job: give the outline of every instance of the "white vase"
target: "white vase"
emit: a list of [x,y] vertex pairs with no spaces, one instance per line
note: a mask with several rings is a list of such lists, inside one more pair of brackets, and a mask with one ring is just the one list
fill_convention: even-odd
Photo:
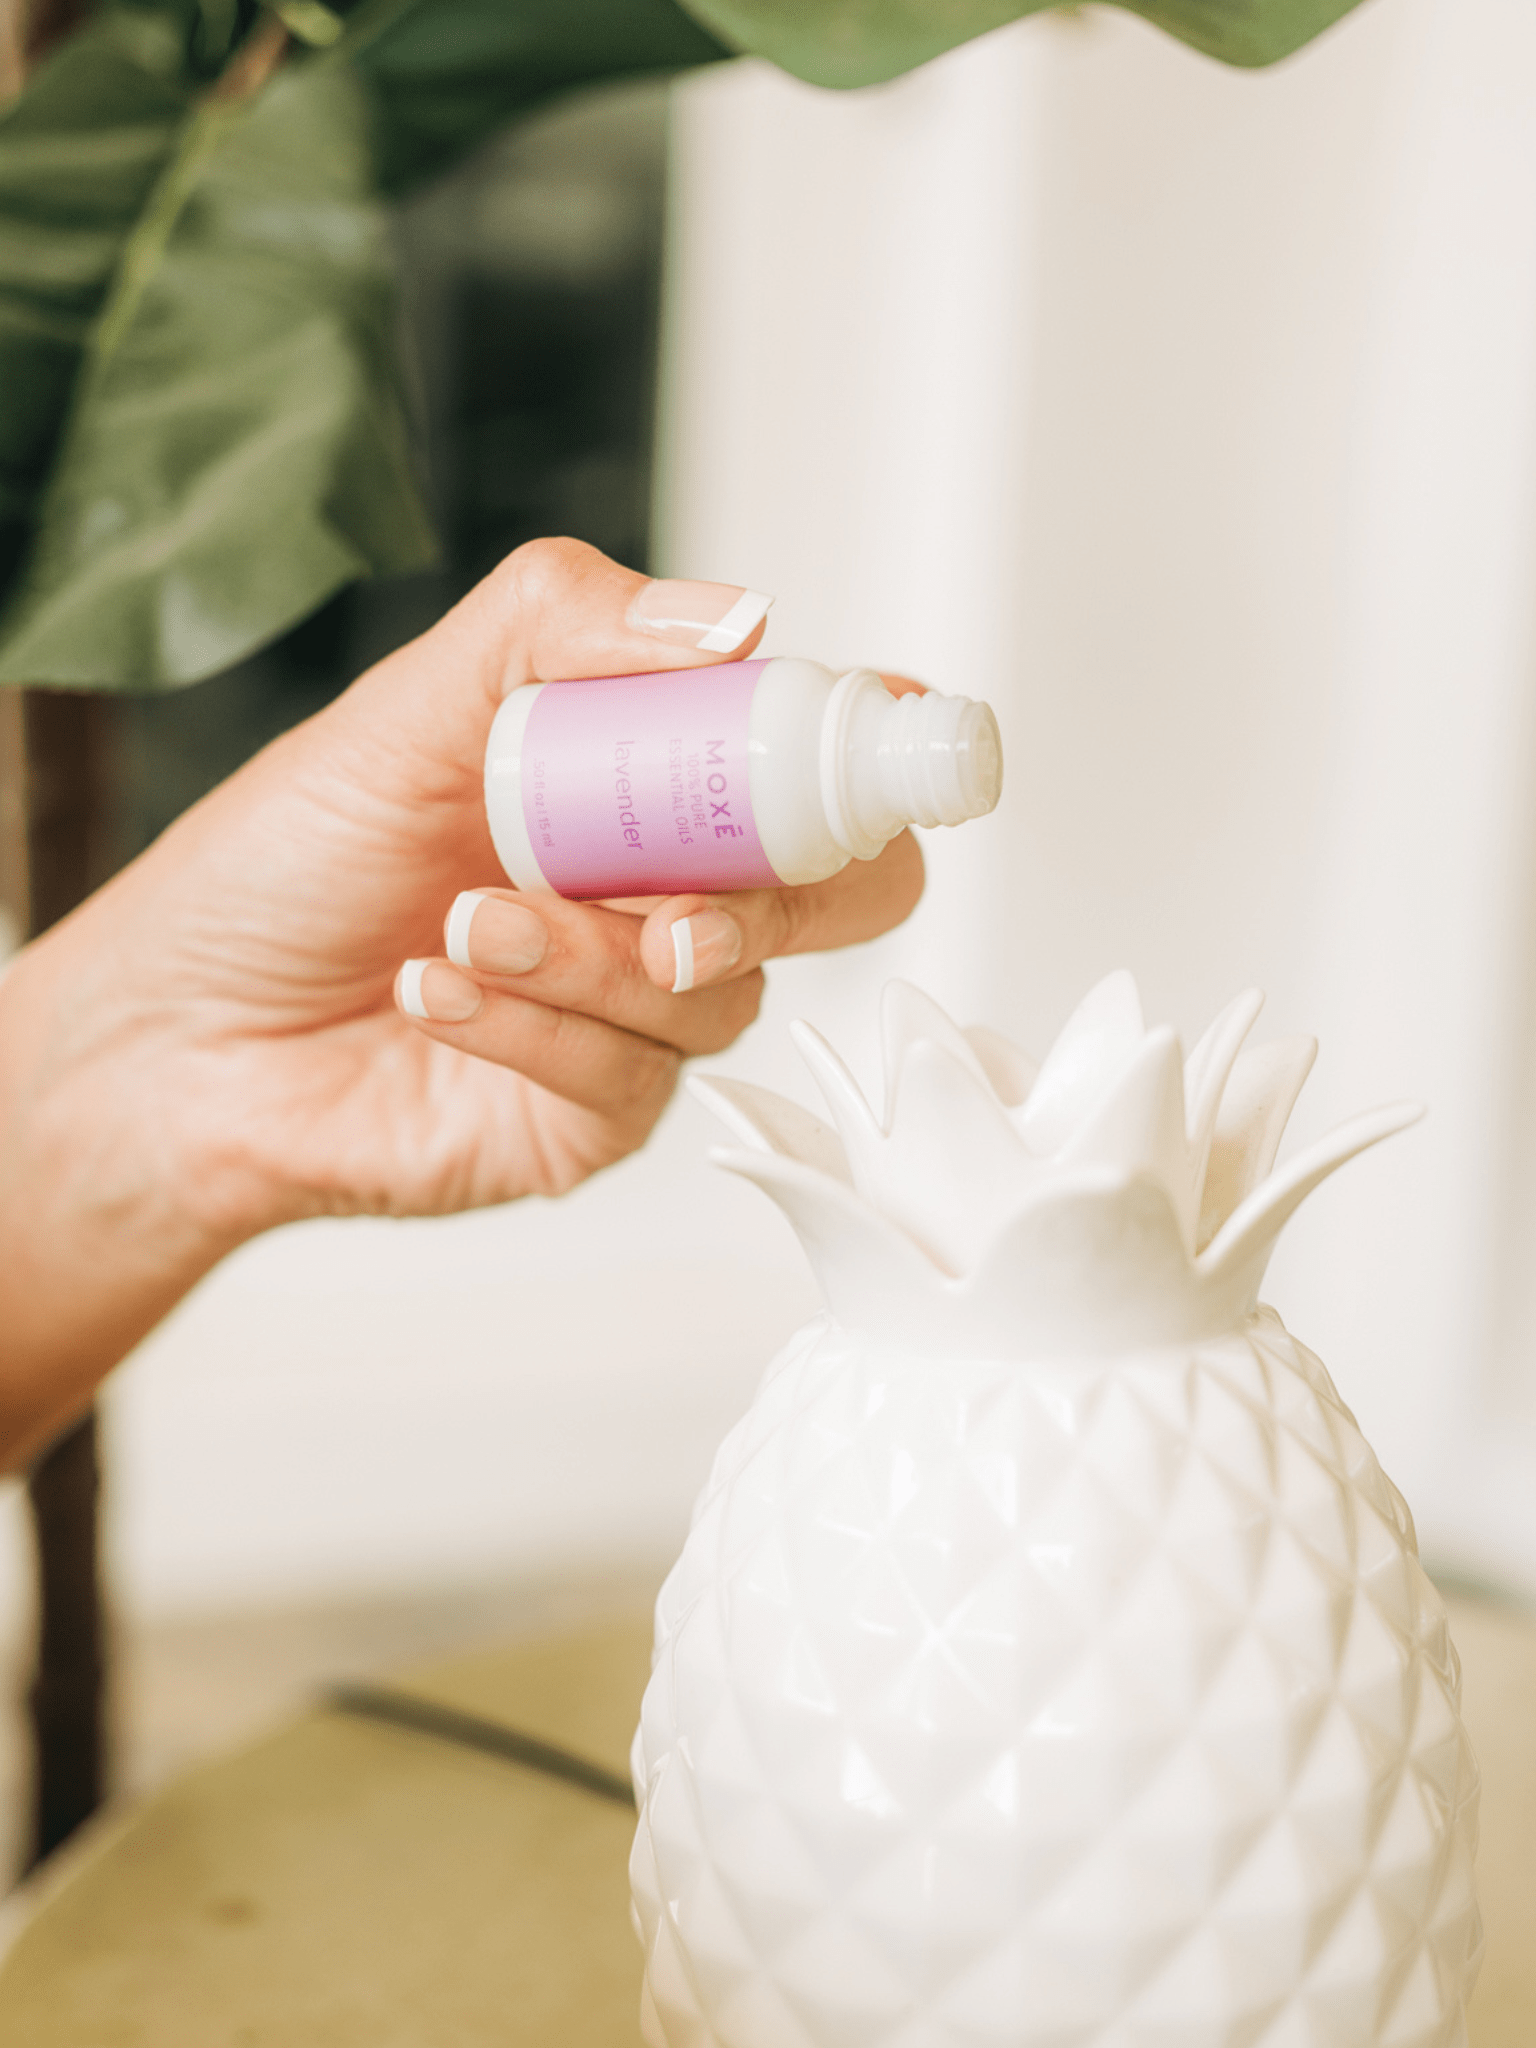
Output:
[[745,1144],[721,1157],[775,1195],[816,1263],[830,1310],[791,1341],[720,1452],[658,1606],[655,1663],[633,1752],[640,1816],[630,1873],[646,1968],[641,2025],[651,2048],[1457,2048],[1482,1946],[1473,1882],[1478,1774],[1459,1717],[1459,1672],[1441,1600],[1419,1566],[1411,1518],[1319,1363],[1256,1298],[1275,1235],[1306,1193],[1346,1158],[1417,1114],[1400,1108],[1360,1118],[1274,1174],[1279,1138],[1316,1048],[1298,1040],[1242,1052],[1259,998],[1234,1003],[1185,1062],[1171,1031],[1145,1032],[1133,984],[1117,975],[1090,994],[1039,1071],[992,1033],[962,1032],[911,988],[886,991],[886,1113],[878,1120],[830,1048],[798,1027],[837,1130],[762,1090],[717,1079],[700,1088]]

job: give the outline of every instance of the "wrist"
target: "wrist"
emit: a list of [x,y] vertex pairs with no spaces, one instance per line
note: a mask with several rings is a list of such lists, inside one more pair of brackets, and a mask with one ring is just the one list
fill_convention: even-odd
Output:
[[256,1200],[232,1198],[235,1181],[200,1171],[188,1139],[197,1126],[177,1092],[185,1083],[174,1020],[132,1000],[108,957],[94,949],[86,916],[59,927],[19,955],[0,985],[0,1466],[11,1465],[38,1447],[86,1404],[96,1384],[224,1254],[261,1226]]

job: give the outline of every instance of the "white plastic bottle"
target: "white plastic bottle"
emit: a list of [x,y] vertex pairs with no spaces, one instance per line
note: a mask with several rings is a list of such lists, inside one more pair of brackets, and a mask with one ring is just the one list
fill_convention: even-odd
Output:
[[1001,793],[1003,755],[995,717],[986,703],[929,692],[893,698],[873,671],[855,670],[841,676],[810,660],[781,657],[661,673],[522,686],[509,695],[493,723],[484,767],[487,812],[497,855],[516,886],[585,898],[725,891],[811,882],[833,875],[852,858],[871,859],[907,825],[953,825],[992,811]]

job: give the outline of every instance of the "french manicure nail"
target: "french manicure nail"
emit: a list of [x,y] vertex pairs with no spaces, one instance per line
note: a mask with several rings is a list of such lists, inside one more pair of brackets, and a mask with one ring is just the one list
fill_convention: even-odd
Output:
[[672,993],[681,993],[713,981],[730,969],[741,956],[744,936],[734,918],[719,908],[709,908],[673,922],[670,928],[674,950],[675,976]]
[[724,653],[737,649],[761,623],[773,601],[771,597],[732,585],[673,579],[657,579],[644,584],[632,603],[627,621],[634,630],[697,651]]
[[482,1007],[483,995],[478,986],[445,962],[434,960],[414,959],[404,962],[398,980],[398,997],[401,1009],[408,1015],[420,1020],[455,1024],[470,1021]]
[[464,891],[455,899],[446,924],[445,947],[449,960],[462,967],[486,973],[513,975],[529,972],[543,961],[549,948],[549,932],[543,920],[526,907],[479,891]]

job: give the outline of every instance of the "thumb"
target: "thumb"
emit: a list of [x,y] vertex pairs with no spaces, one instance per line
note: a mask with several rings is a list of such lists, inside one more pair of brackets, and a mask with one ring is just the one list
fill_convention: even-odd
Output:
[[568,538],[530,542],[509,556],[427,636],[471,640],[478,678],[497,704],[519,684],[705,665],[743,657],[758,643],[772,599],[735,585],[647,577],[616,563],[589,545]]
[[432,756],[478,760],[494,713],[509,692],[522,684],[715,664],[747,656],[760,640],[770,598],[734,585],[643,577],[584,543],[564,538],[536,540],[517,549],[425,634],[390,656],[346,694],[366,696],[371,713],[386,716],[397,738],[420,741]]

